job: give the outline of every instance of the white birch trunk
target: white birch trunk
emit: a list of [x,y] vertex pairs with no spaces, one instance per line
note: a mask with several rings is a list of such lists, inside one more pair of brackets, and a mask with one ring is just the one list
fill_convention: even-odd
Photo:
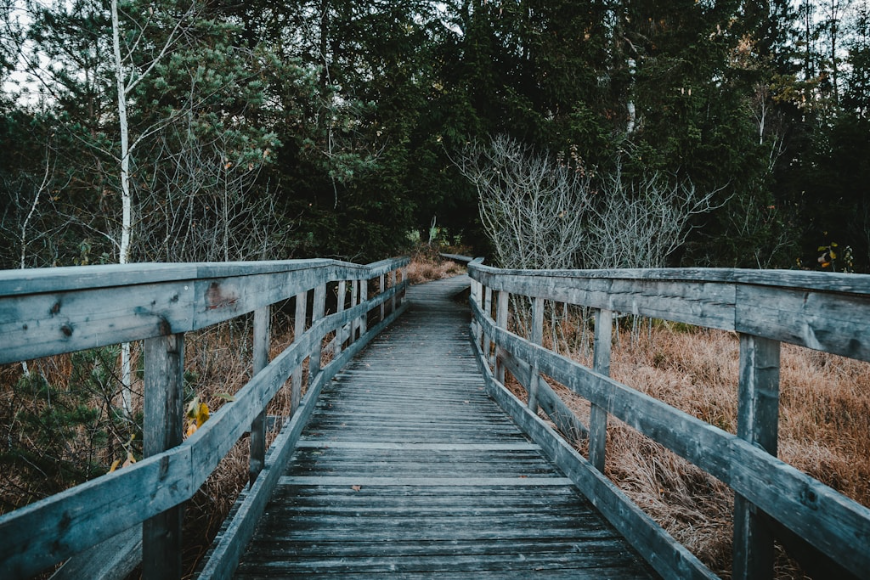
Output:
[[[131,208],[132,204],[129,183],[129,141],[126,97],[123,64],[120,48],[120,29],[117,0],[111,0],[112,35],[115,72],[118,96],[118,110],[120,129],[121,155],[120,160],[120,181],[122,197],[122,214],[121,235],[119,251],[119,264],[126,264],[129,259],[131,232],[132,212]],[[122,399],[123,409],[128,418],[132,416],[131,372],[130,357],[130,343],[123,343],[121,347],[121,367]]]

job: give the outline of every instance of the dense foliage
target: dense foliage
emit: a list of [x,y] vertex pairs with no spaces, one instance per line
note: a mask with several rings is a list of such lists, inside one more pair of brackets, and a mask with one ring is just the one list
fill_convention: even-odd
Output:
[[[677,264],[870,270],[870,11],[866,0],[727,1],[455,0],[445,2],[316,0],[228,2],[221,0],[121,0],[119,10],[121,70],[129,125],[132,219],[131,261],[212,260],[328,256],[367,261],[401,251],[412,231],[426,238],[433,229],[487,251],[477,208],[477,191],[453,163],[464,146],[503,134],[595,177],[619,168],[627,176],[657,172],[691,184],[703,195],[715,191],[714,211],[695,217],[686,243],[668,259]],[[120,189],[120,114],[109,0],[75,0],[49,4],[23,0],[0,0],[0,148],[0,266],[7,267],[60,265],[118,261],[123,218]]]

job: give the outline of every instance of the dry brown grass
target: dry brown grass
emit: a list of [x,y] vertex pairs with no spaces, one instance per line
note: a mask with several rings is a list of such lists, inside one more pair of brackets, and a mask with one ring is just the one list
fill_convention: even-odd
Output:
[[[867,507],[870,502],[870,364],[789,345],[782,346],[779,458]],[[730,578],[733,492],[725,485],[612,417],[608,429],[606,474],[646,512],[720,576]],[[641,331],[639,340],[632,342],[628,332],[623,331],[620,343],[613,346],[611,377],[728,432],[736,433],[739,342],[735,333],[657,326],[648,340],[646,328]],[[799,567],[778,550],[777,578],[805,578]],[[557,389],[585,424],[588,419],[589,403],[562,388]],[[579,354],[573,357],[588,366],[590,356]]]
[[465,266],[441,257],[437,248],[423,245],[416,249],[411,255],[411,261],[408,267],[408,279],[411,284],[418,284],[448,278],[459,275],[464,274],[466,270]]

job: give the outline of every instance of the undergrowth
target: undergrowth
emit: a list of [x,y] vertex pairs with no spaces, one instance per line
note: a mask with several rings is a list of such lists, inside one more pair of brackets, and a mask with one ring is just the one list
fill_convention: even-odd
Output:
[[[870,508],[870,364],[783,343],[781,352],[779,458],[859,503]],[[608,424],[606,474],[639,506],[716,573],[725,578],[731,578],[733,511],[734,493],[726,485],[611,416]],[[619,381],[728,432],[736,434],[739,363],[739,339],[735,333],[656,323],[652,328],[623,320],[620,339],[614,338],[610,376]],[[567,316],[546,325],[544,345],[553,348],[554,337],[561,346],[561,352],[590,367],[592,350],[591,334]],[[799,566],[777,545],[776,578],[806,578]],[[559,385],[553,385],[583,423],[589,425],[589,403]],[[523,399],[527,396],[513,379],[510,388]],[[576,446],[586,456],[587,446],[584,440]]]

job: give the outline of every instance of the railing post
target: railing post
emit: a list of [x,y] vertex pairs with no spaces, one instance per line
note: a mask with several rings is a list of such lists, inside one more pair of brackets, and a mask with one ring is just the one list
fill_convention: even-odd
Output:
[[[402,274],[401,281],[404,283],[408,280],[408,269],[407,265],[401,267]],[[401,297],[399,301],[399,306],[404,301],[407,290],[407,285],[401,294]]]
[[[345,279],[338,282],[337,297],[337,313],[341,313],[345,308],[346,282]],[[344,325],[337,327],[336,332],[334,354],[336,357],[341,353],[344,340]]]
[[[483,309],[486,316],[492,319],[492,287],[484,287],[484,298]],[[482,345],[485,356],[489,361],[490,367],[494,368],[495,364],[493,351],[492,348],[492,343],[489,336],[484,332],[484,345]]]
[[[779,397],[780,345],[778,341],[745,334],[740,334],[740,365],[737,436],[764,449],[773,456],[777,454]],[[759,510],[739,494],[735,494],[734,508],[733,579],[752,580],[772,578],[774,559],[774,539]]]
[[[508,319],[509,293],[501,289],[498,293],[496,325],[500,328],[506,328]],[[504,384],[505,374],[504,364],[499,362],[499,357],[501,349],[497,347],[496,350],[495,360],[496,378],[498,382]]]
[[[385,275],[381,274],[379,277],[379,284],[378,288],[379,290],[379,294],[383,294],[385,291]],[[381,301],[379,309],[379,321],[383,321],[385,318],[385,303]]]
[[[471,299],[482,311],[482,287],[481,283],[473,279],[471,281]],[[476,343],[479,346],[481,342],[482,332],[482,326],[473,319],[473,326]]]
[[[397,276],[396,278],[397,270],[393,269],[390,273],[390,287],[394,288],[396,285]],[[397,300],[397,296],[395,292],[391,298],[391,314],[396,311]]]
[[[308,385],[310,387],[321,370],[322,336],[316,339],[316,344],[312,351],[309,361],[309,372]],[[326,284],[321,284],[315,288],[312,312],[312,326],[320,319],[324,317],[325,306]]]
[[[359,281],[355,280],[351,280],[351,302],[350,307],[353,308],[359,303]],[[358,318],[353,318],[350,322],[350,343],[353,343],[356,339],[356,332],[358,325]]]
[[[593,370],[602,375],[609,377],[613,318],[612,311],[606,310],[595,310],[595,332],[593,362]],[[603,473],[605,466],[606,440],[607,430],[607,414],[606,410],[593,403],[590,410],[589,443],[589,460],[593,467]]]
[[[294,343],[300,340],[305,331],[307,310],[307,305],[308,291],[299,292],[295,297]],[[290,416],[294,415],[301,401],[302,375],[303,371],[301,363],[294,370],[292,374],[291,385],[291,407]]]
[[[254,313],[253,342],[253,374],[255,375],[265,368],[269,362],[270,324],[270,306],[257,309]],[[265,466],[266,436],[266,412],[265,407],[251,424],[249,463],[249,480],[252,484]]]
[[[368,279],[360,280],[360,304],[367,302],[368,298]],[[360,325],[360,337],[367,333],[367,326],[368,310],[366,309],[360,317],[359,327]]]
[[[542,345],[543,331],[544,305],[544,299],[536,296],[533,303],[532,319],[531,338],[532,343],[538,345]],[[532,364],[532,370],[529,383],[528,406],[531,412],[537,414],[538,410],[538,389],[540,376],[539,375],[537,362]]]
[[[151,457],[183,443],[183,399],[184,334],[171,334],[144,340],[145,369],[144,388],[143,450],[145,457]],[[143,522],[143,579],[148,580],[176,579],[181,577],[181,542],[183,506],[179,505]]]

